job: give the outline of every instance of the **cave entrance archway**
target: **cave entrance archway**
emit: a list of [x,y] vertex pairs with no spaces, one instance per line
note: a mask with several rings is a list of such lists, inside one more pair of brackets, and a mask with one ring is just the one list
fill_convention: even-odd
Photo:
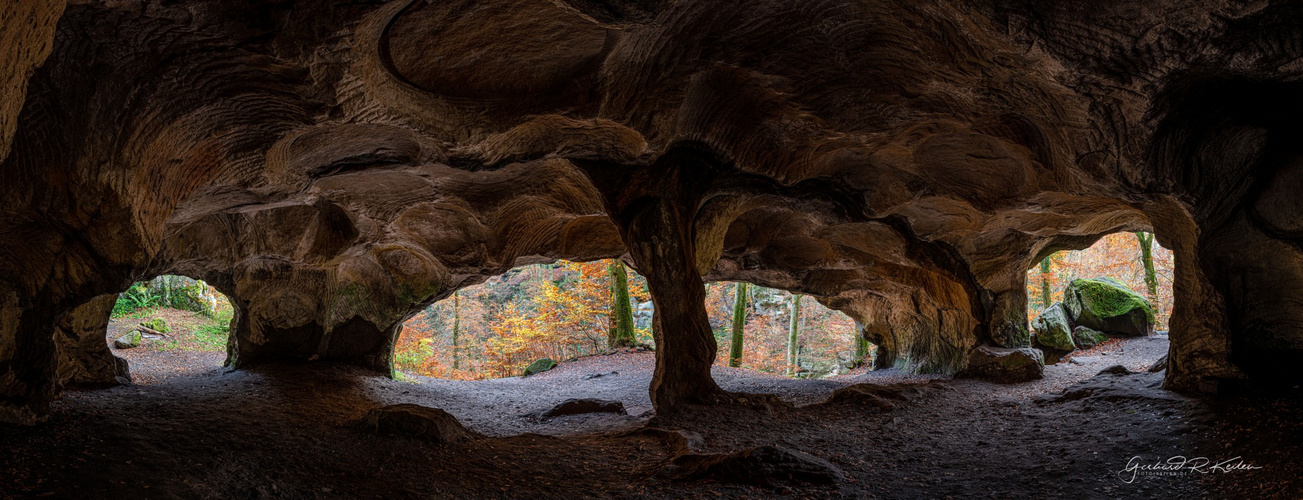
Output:
[[[1058,361],[1070,352],[1087,350],[1108,342],[1107,337],[1166,336],[1174,305],[1173,283],[1175,267],[1174,253],[1159,244],[1151,232],[1114,232],[1101,238],[1088,248],[1056,252],[1035,263],[1027,272],[1028,313],[1031,323],[1034,344],[1046,352],[1047,363]],[[1121,290],[1095,299],[1101,303],[1095,307],[1087,303],[1096,290]],[[1065,320],[1069,337],[1056,339],[1055,329]],[[1148,319],[1138,310],[1139,302],[1146,302],[1151,309]],[[1102,309],[1093,313],[1080,311],[1094,307]],[[1139,325],[1147,319],[1150,324],[1147,329]],[[1120,316],[1128,311],[1132,311],[1130,319]],[[1128,300],[1129,296],[1141,301]]]
[[[587,262],[558,261],[554,263],[519,266],[477,284],[462,288],[416,313],[404,323],[394,350],[394,366],[397,376],[416,375],[438,378],[472,380],[520,376],[530,365],[543,360],[558,362],[609,352],[616,347],[648,348],[652,345],[651,318],[653,310],[644,279],[633,269],[615,266],[616,260],[606,259]],[[612,319],[617,315],[612,285],[619,270],[623,268],[633,335],[629,340],[617,341]]]
[[[618,315],[613,294],[612,259],[579,263],[566,261],[520,266],[478,284],[465,287],[417,312],[403,326],[394,351],[394,367],[399,377],[414,375],[448,379],[487,379],[521,375],[530,364],[543,359],[562,361],[610,352],[621,347],[654,348],[651,330],[654,307],[647,292],[645,279],[632,269],[625,270],[634,342],[617,342],[613,321]],[[821,304],[813,297],[748,284],[742,317],[743,349],[736,368],[795,378],[817,378],[845,373],[860,366],[871,366],[875,346],[865,341],[851,317]],[[716,366],[731,366],[737,282],[706,283],[706,307],[718,346]],[[800,296],[795,343],[791,343],[792,304]]]
[[[876,347],[866,341],[855,322],[848,315],[819,303],[814,297],[756,285],[736,282],[706,283],[706,308],[718,347],[717,366],[727,366],[764,373],[799,378],[818,378],[839,375],[862,366],[871,366]],[[738,301],[740,294],[745,294],[740,305]],[[793,310],[797,311],[793,325]],[[742,347],[735,349],[735,342]]]
[[215,288],[204,281],[177,275],[161,275],[146,281],[136,282],[117,296],[108,319],[106,339],[114,354],[128,360],[134,382],[146,384],[213,371],[225,366],[235,312],[231,301]]

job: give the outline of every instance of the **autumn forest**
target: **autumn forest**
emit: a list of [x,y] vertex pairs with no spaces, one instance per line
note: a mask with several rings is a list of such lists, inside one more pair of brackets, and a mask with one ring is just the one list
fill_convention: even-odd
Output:
[[[396,349],[395,364],[399,372],[451,379],[484,379],[519,375],[526,366],[539,359],[567,360],[606,352],[621,345],[653,347],[651,325],[653,310],[643,277],[613,260],[582,263],[565,262],[524,266],[462,290],[422,311],[406,323]],[[813,297],[802,297],[774,289],[730,283],[708,283],[707,309],[719,348],[718,365],[730,364],[766,373],[810,378],[840,374],[862,365],[873,355],[872,345],[857,345],[856,326],[845,314],[826,308]],[[1165,329],[1171,310],[1172,253],[1154,242],[1150,234],[1114,233],[1085,250],[1056,252],[1028,270],[1028,318],[1034,318],[1047,306],[1062,299],[1063,287],[1074,279],[1104,276],[1112,277],[1152,299],[1159,329]],[[626,284],[633,342],[618,341],[618,301],[612,287],[618,272],[627,273]],[[1146,277],[1142,244],[1149,245],[1154,279],[1153,294]],[[741,352],[732,348],[740,326]],[[746,300],[737,308],[739,291]],[[793,307],[799,312],[792,322]]]

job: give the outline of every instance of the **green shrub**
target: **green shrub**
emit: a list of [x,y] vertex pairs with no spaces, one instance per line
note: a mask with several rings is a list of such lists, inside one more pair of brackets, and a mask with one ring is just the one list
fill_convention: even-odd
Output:
[[144,282],[137,282],[120,295],[111,313],[113,317],[117,318],[129,316],[141,310],[150,310],[155,309],[162,304],[161,297],[157,295],[148,288]]
[[139,311],[151,311],[160,307],[166,307],[199,313],[209,317],[216,317],[223,302],[204,282],[180,276],[168,276],[159,277],[147,282],[136,282],[119,296],[112,313],[113,317],[118,318],[132,316],[142,316]]

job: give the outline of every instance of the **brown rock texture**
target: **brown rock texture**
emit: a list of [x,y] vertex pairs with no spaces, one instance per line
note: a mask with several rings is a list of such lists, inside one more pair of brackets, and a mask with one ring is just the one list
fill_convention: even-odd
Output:
[[647,277],[657,308],[658,371],[651,388],[658,409],[730,399],[708,375],[716,350],[702,303],[702,280],[742,280],[812,295],[853,317],[880,352],[879,364],[923,372],[958,373],[976,346],[1028,347],[1024,271],[1052,251],[1086,247],[1105,233],[1150,229],[1177,257],[1167,388],[1196,391],[1207,380],[1298,383],[1303,352],[1303,210],[1293,189],[1303,180],[1303,151],[1295,118],[1303,108],[1303,7],[1289,1],[1169,0],[1138,2],[796,0],[435,2],[399,1],[174,2],[86,0],[72,3],[19,1],[0,7],[0,280],[0,420],[30,423],[42,418],[57,390],[62,340],[55,326],[83,304],[147,277],[173,272],[207,280],[229,296],[238,310],[229,365],[291,360],[334,360],[387,370],[401,321],[452,291],[525,263],[623,257]]
[[58,354],[57,374],[59,382],[65,385],[108,386],[131,382],[131,377],[127,361],[113,354],[105,341],[111,313],[117,298],[117,294],[106,294],[98,297],[66,314],[56,327],[54,335]]

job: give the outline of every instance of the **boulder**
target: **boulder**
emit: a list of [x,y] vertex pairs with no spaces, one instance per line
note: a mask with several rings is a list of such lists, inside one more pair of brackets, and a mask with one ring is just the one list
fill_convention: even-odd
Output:
[[590,398],[583,399],[568,399],[550,409],[542,414],[542,418],[552,418],[560,416],[593,413],[614,413],[624,415],[628,414],[622,402],[618,401],[605,400]]
[[800,482],[819,484],[833,484],[845,476],[840,469],[826,460],[801,452],[774,446],[762,446],[737,452],[724,454],[688,454],[676,457],[666,471],[673,479],[686,481],[708,479],[766,487],[771,487],[777,483]]
[[1033,348],[1004,348],[989,346],[978,346],[971,352],[968,366],[957,376],[981,379],[999,383],[1019,383],[1039,379],[1043,377],[1044,361],[1043,352]]
[[115,348],[122,349],[128,349],[138,347],[141,342],[141,333],[134,330],[116,339],[114,343]]
[[1054,353],[1059,355],[1073,351],[1076,347],[1074,343],[1072,326],[1067,311],[1062,303],[1055,303],[1044,311],[1034,320],[1032,325],[1035,332],[1035,344],[1048,354]]
[[362,422],[367,431],[380,435],[392,435],[418,438],[441,444],[463,442],[479,437],[479,434],[465,428],[455,417],[440,409],[411,404],[398,404],[370,410]]
[[163,333],[167,333],[171,331],[169,326],[165,319],[161,318],[153,318],[139,324],[141,326]]
[[1085,349],[1091,348],[1106,340],[1107,336],[1101,332],[1085,326],[1077,326],[1072,332],[1072,339],[1078,348]]
[[1133,291],[1121,283],[1111,278],[1074,279],[1065,289],[1063,302],[1074,325],[1085,326],[1110,335],[1131,336],[1145,336],[1153,333],[1155,318],[1152,306],[1145,297]]
[[921,384],[894,384],[884,385],[868,383],[861,383],[835,390],[826,403],[849,402],[864,402],[884,410],[890,410],[896,406],[893,401],[913,401],[924,395],[924,390],[941,386],[929,383]]
[[526,367],[522,375],[526,377],[532,375],[553,369],[559,364],[556,361],[549,358],[544,358],[537,360]]

